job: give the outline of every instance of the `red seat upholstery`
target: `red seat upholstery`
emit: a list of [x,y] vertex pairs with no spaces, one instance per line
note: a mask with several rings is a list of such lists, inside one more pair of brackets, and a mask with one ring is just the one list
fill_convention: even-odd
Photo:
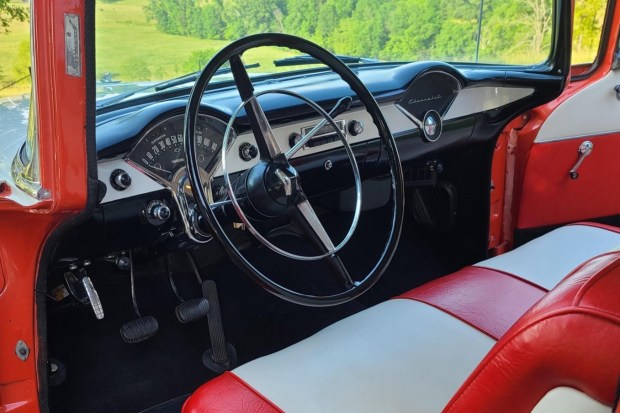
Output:
[[467,380],[446,407],[445,412],[467,412],[530,411],[547,392],[561,386],[572,387],[607,405],[612,405],[620,373],[620,252],[614,252],[592,259],[568,277],[525,314],[498,342]]
[[[469,267],[404,294],[388,302],[353,316],[284,351],[265,357],[203,385],[185,403],[183,413],[214,412],[338,411],[377,411],[377,405],[384,411],[439,411],[443,406],[445,412],[530,412],[547,393],[556,388],[570,387],[607,406],[611,406],[620,371],[620,252],[610,252],[591,258],[571,272],[551,291],[527,280],[523,273],[516,276],[499,270],[479,266]],[[404,320],[417,328],[438,328],[438,335],[403,333],[404,347],[396,340],[397,348],[380,348],[382,360],[378,364],[392,363],[389,354],[400,354],[400,358],[382,370],[386,381],[394,380],[399,390],[387,397],[386,389],[392,389],[392,383],[373,394],[359,390],[366,380],[359,376],[376,368],[365,354],[354,355],[361,340],[374,339],[367,330],[389,335],[403,324],[402,320],[392,320],[404,310],[408,313]],[[446,351],[437,340],[457,340],[457,347],[445,347],[453,353],[443,353],[433,362],[454,363],[459,354],[471,360],[461,365],[438,366],[442,373],[426,371],[433,363],[421,365],[433,352]],[[600,253],[620,244],[614,230],[598,229],[606,239],[589,254]],[[332,381],[339,384],[336,394],[340,399],[330,404],[329,396],[312,405],[328,389]],[[400,394],[409,387],[425,386],[424,397]],[[592,236],[591,229],[569,228],[575,234]],[[407,360],[402,359],[403,349],[412,353],[419,352],[421,356]],[[454,387],[444,372],[460,378]],[[413,377],[402,373],[408,369],[420,369]],[[366,369],[355,366],[360,361],[372,365]],[[444,317],[456,319],[456,324],[445,324]],[[553,247],[553,233],[544,242]],[[481,333],[490,343],[471,335]],[[349,397],[341,397],[343,392],[357,392]],[[437,391],[438,386],[447,388],[449,393]],[[342,375],[342,370],[351,370],[350,376]],[[347,378],[357,382],[348,387]],[[463,332],[468,337],[461,341]],[[435,397],[434,404],[427,401]]]

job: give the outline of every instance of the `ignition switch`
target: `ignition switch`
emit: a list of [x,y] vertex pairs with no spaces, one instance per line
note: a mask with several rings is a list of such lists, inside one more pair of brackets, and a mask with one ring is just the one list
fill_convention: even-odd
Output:
[[170,208],[165,201],[159,200],[152,200],[147,206],[144,214],[148,222],[153,225],[158,226],[163,224],[171,217],[172,213]]

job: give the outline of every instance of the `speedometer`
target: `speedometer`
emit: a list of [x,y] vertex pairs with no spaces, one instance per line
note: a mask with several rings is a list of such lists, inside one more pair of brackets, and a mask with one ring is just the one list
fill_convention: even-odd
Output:
[[[170,183],[178,170],[184,167],[186,163],[185,157],[183,128],[184,124],[184,115],[178,114],[157,123],[146,131],[132,151],[128,154],[127,159],[144,170]],[[224,122],[211,116],[200,114],[197,121],[196,132],[197,158],[199,166],[208,173],[215,167],[220,151],[226,126]]]

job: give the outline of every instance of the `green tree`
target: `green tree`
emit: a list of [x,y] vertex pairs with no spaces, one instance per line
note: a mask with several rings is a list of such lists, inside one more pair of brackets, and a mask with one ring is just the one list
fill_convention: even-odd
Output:
[[25,7],[17,5],[11,4],[10,0],[0,0],[0,30],[5,33],[9,33],[9,26],[12,21],[26,21],[28,17],[28,11]]
[[122,65],[121,65],[119,74],[123,81],[146,81],[151,80],[151,72],[148,67],[145,61],[139,58],[135,58],[126,59]]
[[201,12],[200,18],[204,25],[201,33],[198,37],[213,39],[223,39],[225,27],[225,23],[223,19],[223,6],[221,0],[216,0],[203,6]]
[[150,0],[144,9],[147,20],[156,22],[156,27],[161,30],[167,33],[183,35],[188,35],[192,34],[190,29],[192,23],[196,24],[200,15],[200,10],[197,6],[195,0]]
[[388,18],[386,3],[381,0],[358,0],[356,7],[351,16],[342,20],[331,35],[330,45],[340,53],[372,57],[378,57],[383,50],[388,39],[388,33],[386,27],[386,22]]
[[315,34],[319,16],[319,11],[324,1],[325,0],[288,0],[286,5],[287,13],[286,17],[284,19],[284,27],[286,32],[293,33],[303,37],[312,38]]
[[574,25],[573,46],[573,50],[577,53],[584,53],[595,54],[600,39],[600,35],[604,19],[606,0],[576,0],[575,5]]
[[326,0],[321,6],[318,13],[318,20],[316,26],[314,40],[333,50],[333,42],[335,39],[331,36],[342,20],[351,16],[352,13],[355,8],[356,0]]
[[226,39],[233,40],[247,35],[256,33],[275,32],[283,31],[281,16],[285,13],[285,0],[254,0],[250,1],[242,0],[227,0],[225,3],[225,12],[223,16],[225,24],[224,36]]
[[435,42],[435,38],[441,29],[442,13],[435,0],[398,0],[391,3],[389,16],[386,23],[389,37],[381,57],[385,59],[407,60],[412,59],[418,60],[431,58],[433,54],[433,49]]
[[193,51],[182,67],[184,72],[192,72],[204,69],[204,67],[217,52],[217,50],[211,49],[204,49],[206,50]]

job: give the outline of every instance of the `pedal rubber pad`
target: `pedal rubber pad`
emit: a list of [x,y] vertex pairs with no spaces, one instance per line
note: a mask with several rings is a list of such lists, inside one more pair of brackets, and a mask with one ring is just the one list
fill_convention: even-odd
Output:
[[146,316],[128,322],[123,325],[120,330],[120,334],[124,342],[129,344],[133,344],[141,342],[151,338],[157,334],[159,327],[157,320],[151,316]]
[[184,324],[202,319],[206,317],[209,311],[209,301],[205,298],[195,298],[186,301],[178,305],[175,309],[175,313],[177,318],[179,322]]

